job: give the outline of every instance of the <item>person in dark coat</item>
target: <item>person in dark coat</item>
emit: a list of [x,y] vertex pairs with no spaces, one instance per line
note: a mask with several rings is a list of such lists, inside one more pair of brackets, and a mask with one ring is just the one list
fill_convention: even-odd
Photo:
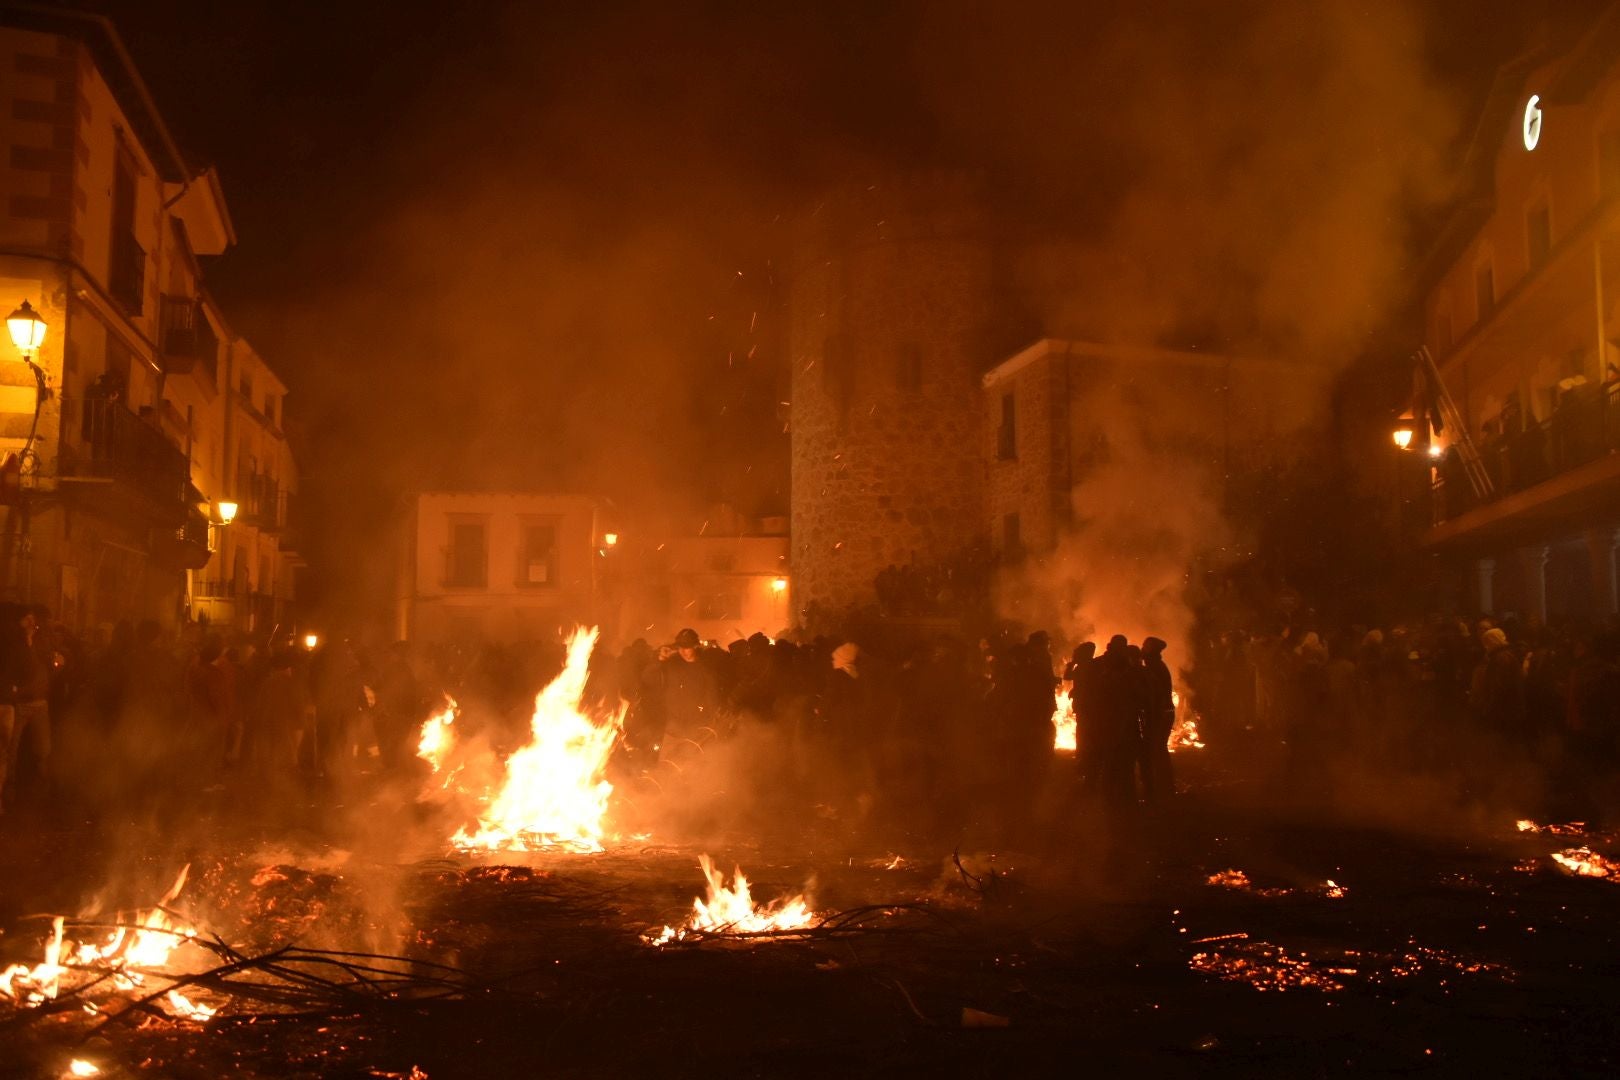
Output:
[[1096,779],[1092,785],[1107,810],[1116,814],[1126,812],[1135,802],[1133,776],[1143,703],[1143,681],[1139,670],[1131,662],[1126,639],[1122,634],[1111,638],[1103,655],[1094,665],[1093,710],[1097,718],[1092,726],[1096,734]]
[[1172,676],[1162,656],[1167,643],[1156,637],[1148,637],[1142,644],[1144,697],[1142,708],[1139,764],[1145,801],[1150,805],[1161,804],[1175,794],[1168,743],[1175,719]]
[[664,730],[663,757],[671,757],[677,743],[689,749],[699,747],[719,730],[720,687],[716,675],[699,651],[700,640],[694,629],[686,628],[677,633],[674,644],[675,652],[659,663],[659,693]]

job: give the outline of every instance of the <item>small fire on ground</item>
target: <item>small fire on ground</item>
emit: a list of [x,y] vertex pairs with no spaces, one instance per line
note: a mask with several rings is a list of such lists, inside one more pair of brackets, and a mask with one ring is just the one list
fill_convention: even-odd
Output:
[[1597,853],[1585,846],[1552,853],[1551,858],[1559,865],[1576,876],[1606,879],[1613,882],[1620,882],[1620,862]]
[[[0,999],[7,999],[18,1007],[32,1007],[56,1000],[61,993],[103,988],[111,994],[143,989],[149,976],[164,977],[164,970],[174,952],[197,934],[196,929],[167,910],[184,888],[190,868],[189,863],[154,907],[116,916],[106,939],[101,942],[69,940],[65,935],[66,918],[53,917],[51,931],[44,944],[42,962],[36,965],[12,964],[0,973]],[[192,1001],[177,989],[171,989],[160,998],[166,1010],[175,1018],[200,1022],[210,1019],[217,1010],[206,1004]],[[86,1011],[99,1011],[95,1005],[85,1002]]]
[[707,883],[707,898],[695,898],[692,913],[681,927],[665,926],[661,931],[645,938],[650,944],[661,945],[709,936],[727,936],[742,937],[777,934],[808,929],[812,926],[815,917],[804,894],[762,905],[756,904],[751,897],[750,884],[740,868],[734,868],[732,885],[727,885],[724,875],[716,869],[711,858],[705,853],[698,863]]
[[[1576,876],[1594,878],[1620,883],[1620,861],[1594,851],[1589,845],[1583,845],[1550,853],[1550,858],[1562,869]],[[1586,837],[1594,835],[1585,821],[1541,825],[1529,819],[1519,819],[1516,823],[1517,832],[1543,834],[1567,837]]]
[[[1237,869],[1227,869],[1209,875],[1205,881],[1206,885],[1247,892],[1264,897],[1280,897],[1292,894],[1295,889],[1283,887],[1256,887],[1244,871]],[[1347,896],[1348,890],[1331,879],[1326,879],[1318,886],[1309,888],[1304,891],[1332,899],[1341,899]]]

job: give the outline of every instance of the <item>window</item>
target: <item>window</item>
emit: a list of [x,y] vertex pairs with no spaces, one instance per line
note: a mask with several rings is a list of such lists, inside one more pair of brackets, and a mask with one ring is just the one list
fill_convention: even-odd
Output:
[[1485,262],[1476,269],[1475,280],[1477,308],[1477,320],[1482,322],[1490,316],[1494,310],[1495,298],[1493,268],[1489,262]]
[[922,347],[914,343],[908,343],[901,346],[897,359],[896,374],[897,385],[901,392],[915,394],[922,389],[924,372]]
[[557,527],[555,523],[532,522],[523,524],[517,583],[521,587],[540,587],[557,585],[558,571]]
[[1550,252],[1551,242],[1550,212],[1546,202],[1542,201],[1530,209],[1526,218],[1527,239],[1530,268],[1536,269],[1545,263]]
[[136,240],[135,225],[137,214],[137,165],[129,149],[120,141],[116,154],[107,284],[109,293],[132,315],[140,314],[143,307],[145,279],[145,252]]
[[250,375],[244,372],[239,379],[239,393],[244,403],[251,408],[252,404],[252,391],[253,387]]
[[1012,391],[1002,394],[1001,405],[1001,420],[998,430],[998,459],[1003,460],[1012,460],[1017,458],[1016,418],[1015,396]]
[[264,411],[267,420],[272,426],[275,425],[277,417],[277,398],[271,394],[267,394],[265,398]]
[[1018,558],[1022,553],[1021,528],[1020,515],[1015,512],[1004,515],[1002,523],[1002,529],[1003,551],[1005,556],[1010,559]]
[[484,587],[487,583],[487,539],[485,522],[481,520],[452,520],[450,524],[450,545],[447,552],[445,585],[458,587]]

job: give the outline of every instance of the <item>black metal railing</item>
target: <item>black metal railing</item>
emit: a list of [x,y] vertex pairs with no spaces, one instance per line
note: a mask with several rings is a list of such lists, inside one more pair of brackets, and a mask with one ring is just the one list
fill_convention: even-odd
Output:
[[108,478],[125,485],[165,508],[174,507],[177,517],[183,510],[190,481],[187,456],[154,426],[128,411],[120,401],[103,398],[85,401],[82,436],[87,450],[81,471],[88,475]]
[[285,526],[285,494],[274,477],[263,473],[255,473],[248,476],[243,487],[243,502],[238,514],[244,522],[269,532],[277,532]]
[[1491,481],[1491,494],[1483,501],[1475,494],[1455,450],[1448,450],[1435,469],[1432,490],[1433,519],[1436,524],[1449,520],[1479,505],[1524,490],[1620,450],[1620,379],[1597,386],[1579,386],[1564,393],[1556,410],[1546,419],[1524,424],[1520,430],[1494,433],[1478,446],[1483,465]]
[[212,379],[217,377],[218,338],[204,312],[201,301],[191,297],[164,295],[162,299],[160,339],[165,371],[171,374],[187,374],[200,363]]

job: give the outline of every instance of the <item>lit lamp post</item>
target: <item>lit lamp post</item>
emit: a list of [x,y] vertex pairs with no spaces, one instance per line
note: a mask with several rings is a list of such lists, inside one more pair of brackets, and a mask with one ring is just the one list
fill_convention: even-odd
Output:
[[30,509],[28,496],[23,483],[24,473],[30,469],[29,461],[36,436],[42,407],[50,392],[43,369],[33,360],[46,338],[47,324],[25,299],[7,319],[7,328],[13,343],[20,353],[22,361],[33,373],[36,381],[36,399],[28,435],[18,456],[17,469],[18,486],[17,499],[18,512],[19,554],[24,567],[22,592],[24,600],[30,599],[31,586],[28,565],[31,558],[30,541]]
[[14,345],[22,355],[22,360],[35,376],[37,390],[33,421],[28,438],[24,445],[22,456],[26,458],[36,434],[40,409],[50,392],[46,382],[45,371],[33,360],[46,338],[47,324],[25,299],[7,319],[8,330]]
[[1392,431],[1392,440],[1398,451],[1395,462],[1395,489],[1397,506],[1396,535],[1398,540],[1404,542],[1406,531],[1405,490],[1405,482],[1402,474],[1406,467],[1402,455],[1411,449],[1417,429],[1410,419],[1400,418]]

